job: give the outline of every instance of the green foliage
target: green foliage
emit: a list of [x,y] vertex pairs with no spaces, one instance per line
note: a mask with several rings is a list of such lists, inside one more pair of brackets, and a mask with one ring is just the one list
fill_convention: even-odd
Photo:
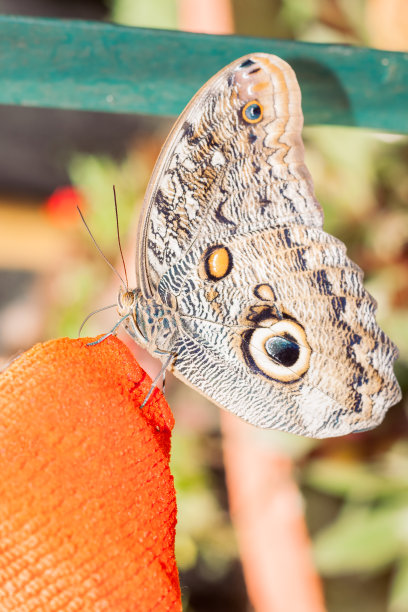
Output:
[[119,163],[108,157],[101,157],[90,155],[75,155],[71,161],[69,171],[72,182],[83,194],[88,205],[86,212],[87,217],[95,235],[103,237],[103,247],[109,253],[113,252],[117,256],[117,240],[114,207],[113,186],[115,185],[118,201],[118,210],[120,218],[122,238],[126,239],[126,232],[129,228],[131,220],[134,215],[135,203],[141,199],[149,171],[144,157],[139,153],[130,154],[123,162]]
[[176,0],[115,0],[110,2],[111,6],[111,17],[113,21],[121,24],[140,27],[169,29],[173,29],[177,27],[177,4]]
[[[113,192],[114,183],[116,188],[122,242],[126,243],[126,234],[131,228],[131,221],[140,202],[148,179],[149,171],[145,156],[134,150],[123,162],[119,163],[108,157],[88,155],[76,155],[72,158],[69,168],[72,184],[84,195],[85,205],[83,213],[95,239],[106,257],[115,266],[119,259]],[[96,296],[102,295],[105,291],[112,273],[104,260],[98,253],[85,227],[79,227],[75,237],[78,242],[73,250],[69,265],[61,271],[54,288],[54,306],[48,322],[48,333],[50,337],[66,336],[77,337],[79,324],[92,309],[97,307]],[[106,331],[98,326],[98,319],[91,319],[84,330],[88,336]],[[133,277],[134,260],[126,262]],[[110,303],[116,303],[116,293],[110,299]],[[117,268],[122,275],[121,262]]]
[[200,557],[202,563],[200,571],[212,577],[223,575],[228,568],[231,561],[237,555],[236,544],[227,513],[222,509],[218,500],[214,495],[214,482],[208,470],[204,447],[205,439],[201,436],[194,432],[178,432],[176,427],[173,436],[171,466],[177,494],[178,504],[178,521],[176,543],[176,554],[178,566],[181,570],[188,570],[194,567]]
[[403,499],[400,504],[383,504],[376,507],[360,506],[345,506],[340,515],[333,525],[321,531],[315,539],[314,546],[316,564],[321,573],[325,575],[341,574],[359,572],[372,572],[380,570],[399,559],[404,552],[407,543],[401,535],[402,529],[406,528],[408,520],[408,510],[406,506],[407,499]]
[[284,21],[291,26],[297,40],[301,38],[301,33],[307,29],[314,20],[319,6],[319,0],[283,0],[281,12]]
[[[321,459],[308,462],[303,472],[305,481],[308,485],[328,494],[345,498],[345,500],[358,504],[375,502],[379,500],[383,501],[390,497],[408,494],[408,473],[394,473],[391,469],[386,470],[383,465],[378,462],[372,464],[353,461],[347,461],[335,459]],[[406,459],[408,464],[408,455]]]
[[[180,430],[177,425],[177,408],[176,411],[176,423],[172,438],[171,471],[174,477],[178,507],[175,549],[177,564],[181,574],[183,611],[188,612],[195,612],[190,603],[190,590],[184,586],[183,575],[187,572],[194,573],[197,581],[207,583],[216,589],[217,583],[222,583],[238,556],[237,546],[227,509],[223,507],[217,491],[218,487],[210,468],[210,464],[218,464],[221,470],[221,457],[208,459],[211,448],[208,437],[193,428]],[[197,407],[189,400],[190,409],[193,410]],[[192,393],[186,394],[191,397]],[[169,404],[174,405],[172,400]]]
[[408,557],[405,557],[399,564],[396,570],[390,600],[389,612],[405,612],[408,608]]
[[390,591],[390,610],[394,612],[408,609],[408,592],[406,580],[408,569],[408,442],[402,441],[393,445],[389,450],[378,457],[376,462],[363,462],[326,459],[320,459],[310,462],[303,472],[303,477],[307,485],[327,494],[344,499],[342,507],[335,520],[318,531],[314,539],[315,558],[319,571],[325,576],[360,574],[378,575],[382,571],[394,568],[394,576]]

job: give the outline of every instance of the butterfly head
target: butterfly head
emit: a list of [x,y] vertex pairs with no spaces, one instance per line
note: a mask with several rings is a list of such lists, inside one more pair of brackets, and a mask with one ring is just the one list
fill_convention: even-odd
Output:
[[135,305],[137,297],[136,294],[137,294],[136,290],[130,290],[122,286],[121,285],[118,295],[118,312],[121,317],[125,316],[130,313],[133,309]]
[[141,294],[137,289],[130,290],[122,285],[119,290],[117,302],[117,310],[120,317],[124,322],[124,327],[133,338],[142,345],[146,345],[146,332],[142,322],[141,326],[138,315],[138,306]]

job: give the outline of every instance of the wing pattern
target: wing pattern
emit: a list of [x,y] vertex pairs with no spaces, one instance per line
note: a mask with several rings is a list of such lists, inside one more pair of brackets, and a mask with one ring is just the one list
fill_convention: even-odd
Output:
[[363,288],[361,270],[347,256],[344,244],[322,230],[323,218],[304,159],[301,131],[303,123],[300,91],[293,70],[278,57],[259,53],[244,57],[223,69],[198,92],[176,123],[161,154],[149,186],[141,222],[138,256],[138,283],[144,298],[171,304],[177,332],[170,350],[175,354],[174,373],[220,405],[253,424],[316,437],[339,435],[372,427],[381,421],[387,409],[400,399],[400,391],[392,369],[398,350],[375,323],[376,302]]

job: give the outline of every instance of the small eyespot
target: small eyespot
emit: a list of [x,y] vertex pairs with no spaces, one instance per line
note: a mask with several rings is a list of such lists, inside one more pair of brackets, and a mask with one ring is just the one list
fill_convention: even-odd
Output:
[[206,250],[202,258],[203,266],[203,277],[210,280],[217,281],[228,275],[232,268],[232,256],[227,247],[220,245],[214,245]]
[[244,121],[248,123],[253,124],[257,123],[262,120],[263,116],[263,108],[261,104],[256,100],[252,100],[245,105],[242,110],[242,117]]
[[290,319],[283,319],[279,321],[272,319],[261,322],[263,327],[257,327],[248,335],[243,337],[244,341],[242,345],[247,364],[254,370],[268,378],[286,383],[298,381],[309,368],[310,362],[311,349],[308,343],[304,329],[300,324]]
[[274,291],[270,284],[262,283],[255,286],[253,292],[255,297],[263,301],[276,302],[276,296]]

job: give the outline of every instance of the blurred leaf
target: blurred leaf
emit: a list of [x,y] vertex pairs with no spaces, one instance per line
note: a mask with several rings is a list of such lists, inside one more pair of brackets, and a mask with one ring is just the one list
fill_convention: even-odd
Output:
[[124,25],[140,27],[153,28],[173,29],[177,28],[177,0],[111,0],[111,20]]
[[319,0],[282,0],[282,9],[280,15],[283,21],[289,25],[295,34],[296,39],[299,39],[309,24],[316,18],[318,10]]
[[[408,441],[404,439],[393,445],[389,451],[385,454],[384,461],[384,469],[386,474],[390,477],[399,479],[408,483]],[[408,486],[406,490],[408,493]]]
[[113,185],[115,185],[117,194],[121,233],[126,231],[134,214],[135,205],[141,202],[149,173],[149,168],[142,154],[136,151],[129,155],[124,162],[120,163],[108,157],[88,155],[75,155],[71,161],[69,168],[69,174],[74,185],[78,187],[85,196],[89,206],[87,221],[98,242],[103,238],[103,243],[99,245],[105,251],[112,250],[116,257],[118,253],[113,192]]
[[364,36],[364,14],[366,2],[368,0],[354,0],[351,3],[350,0],[337,0],[336,4],[341,8],[343,12],[347,17],[349,21],[353,26],[359,35],[361,41]]
[[[140,204],[149,173],[148,164],[142,151],[134,150],[121,164],[106,156],[99,156],[78,154],[73,157],[68,169],[72,183],[80,190],[86,201],[85,217],[95,239],[106,256],[113,264],[118,258],[119,252],[117,239],[113,192],[113,185],[116,185],[121,236],[123,241],[134,217],[136,206]],[[78,243],[74,245],[69,263],[54,282],[53,293],[53,307],[48,320],[47,331],[51,337],[62,336],[77,337],[79,325],[91,309],[89,305],[95,302],[95,296],[105,292],[111,272],[96,250],[84,227],[83,231],[75,233]],[[90,335],[101,332],[96,319],[88,322],[85,332]],[[111,304],[116,301],[116,296],[112,296]]]
[[408,493],[408,473],[401,475],[383,474],[374,468],[376,467],[356,462],[348,462],[332,460],[316,460],[308,464],[303,473],[304,480],[308,485],[326,493],[358,501],[371,500],[401,493]]
[[178,568],[182,571],[186,571],[194,567],[197,561],[198,553],[198,548],[196,543],[192,537],[187,532],[183,531],[177,530],[177,536],[175,542],[175,554]]
[[408,542],[408,508],[406,504],[384,504],[372,509],[367,507],[347,506],[335,523],[318,533],[314,543],[315,560],[320,571],[325,575],[331,575],[339,573],[368,572],[375,572],[386,567],[397,559],[406,551]]
[[398,565],[392,585],[390,600],[389,612],[406,612],[408,609],[408,559],[406,556]]
[[398,310],[393,312],[392,315],[387,318],[387,320],[382,322],[384,329],[397,344],[400,354],[400,359],[407,361],[408,359],[408,309],[406,310]]
[[373,166],[374,155],[378,147],[378,143],[371,133],[351,128],[317,126],[304,129],[306,148],[306,162],[314,179],[318,199],[324,208],[327,231],[336,233],[337,228],[354,222],[372,210],[375,206],[375,200],[373,188],[374,171]]
[[408,173],[406,173],[408,152],[408,135],[384,134],[375,134],[376,139],[382,144],[381,150],[385,153],[378,156],[377,161],[378,183],[381,190],[380,194],[382,201],[388,205],[397,206],[407,210],[408,202]]
[[198,435],[192,432],[181,435],[176,428],[173,434],[173,447],[171,457],[171,470],[174,476],[175,485],[176,489],[184,492],[204,489],[209,487],[210,483],[210,476],[208,472],[205,468],[205,464],[202,460],[203,454],[200,447],[200,441]]
[[220,506],[211,484],[210,474],[203,459],[203,452],[200,444],[202,437],[193,433],[180,435],[176,429],[173,434],[171,469],[176,487],[178,510],[178,521],[176,537],[176,552],[179,569],[185,570],[193,568],[200,557],[209,571],[219,575],[223,574],[228,568],[230,564],[237,556],[237,550],[234,534],[227,514]]
[[[100,261],[100,271],[98,275],[98,265],[77,259],[54,280],[53,293],[53,306],[47,318],[47,336],[52,337],[66,337],[77,338],[79,328],[85,316],[89,311],[89,305],[97,292],[102,292],[106,279],[104,275],[105,269],[105,263]],[[85,335],[94,335],[101,332],[96,321],[91,320],[85,330]]]
[[253,36],[271,38],[292,38],[291,29],[281,14],[281,0],[257,0],[256,5],[246,0],[232,0],[233,11],[235,30],[236,34],[247,36]]

